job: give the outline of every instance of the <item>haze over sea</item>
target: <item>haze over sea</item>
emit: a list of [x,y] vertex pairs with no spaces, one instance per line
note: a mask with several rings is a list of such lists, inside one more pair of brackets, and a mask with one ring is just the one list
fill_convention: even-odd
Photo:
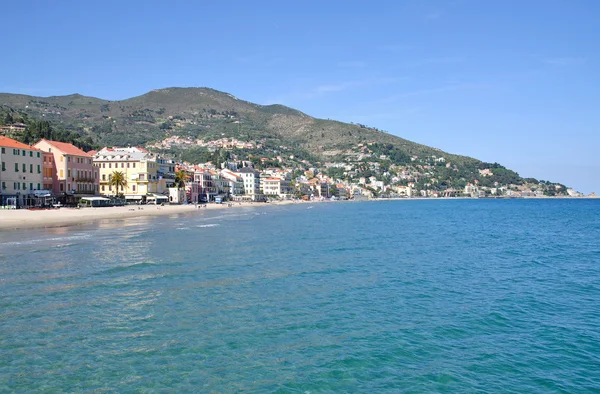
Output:
[[201,212],[183,216],[111,221],[57,229],[0,232],[0,392],[52,391],[235,392],[513,392],[518,393],[599,392],[600,382],[600,200],[439,200],[419,201],[311,204]]

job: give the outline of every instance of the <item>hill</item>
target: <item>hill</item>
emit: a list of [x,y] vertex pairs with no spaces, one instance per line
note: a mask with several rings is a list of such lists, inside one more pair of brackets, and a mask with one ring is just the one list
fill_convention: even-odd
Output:
[[[452,154],[407,140],[368,126],[314,118],[297,110],[280,105],[263,106],[239,99],[230,94],[207,88],[166,88],[152,91],[140,96],[118,101],[110,101],[76,94],[65,96],[37,97],[23,95],[0,93],[0,122],[6,123],[11,120],[22,120],[31,125],[29,129],[38,129],[37,134],[31,132],[22,139],[33,138],[49,127],[59,130],[62,138],[87,146],[104,146],[145,145],[190,161],[206,157],[205,151],[196,141],[209,141],[224,138],[256,143],[255,152],[240,152],[249,156],[258,155],[272,159],[283,154],[298,164],[301,160],[323,167],[326,163],[353,164],[356,170],[350,172],[349,177],[371,176],[382,177],[390,174],[390,167],[398,171],[403,165],[408,179],[422,182],[424,186],[439,189],[460,188],[471,182],[489,186],[531,183],[538,183],[536,179],[524,180],[515,173],[496,163],[483,163],[477,159]],[[494,168],[488,172],[478,171]]]

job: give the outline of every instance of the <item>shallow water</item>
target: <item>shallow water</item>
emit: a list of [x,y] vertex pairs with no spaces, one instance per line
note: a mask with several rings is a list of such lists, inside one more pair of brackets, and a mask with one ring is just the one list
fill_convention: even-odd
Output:
[[320,204],[310,204],[194,213],[183,216],[133,219],[46,230],[0,233],[0,392],[47,391],[250,392],[530,392],[598,392],[600,388],[600,200],[446,200]]

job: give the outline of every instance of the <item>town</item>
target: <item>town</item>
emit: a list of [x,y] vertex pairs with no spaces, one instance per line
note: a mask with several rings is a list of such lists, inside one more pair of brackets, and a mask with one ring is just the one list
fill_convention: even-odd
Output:
[[[188,204],[246,201],[262,202],[293,199],[314,200],[337,200],[383,198],[504,197],[547,197],[547,185],[498,185],[482,186],[476,178],[460,188],[435,188],[438,182],[431,168],[436,167],[452,170],[452,164],[443,157],[410,157],[410,165],[391,165],[381,172],[380,161],[388,158],[384,155],[377,155],[368,143],[359,143],[345,154],[352,159],[344,162],[327,162],[320,168],[306,160],[286,162],[294,156],[285,157],[281,152],[273,158],[261,157],[243,157],[234,154],[220,162],[191,163],[170,158],[168,154],[154,152],[143,147],[105,147],[99,150],[84,151],[70,143],[42,139],[31,146],[0,134],[0,159],[2,167],[0,173],[0,206],[4,208],[23,208],[61,206],[107,206],[129,204]],[[224,138],[212,141],[194,140],[172,136],[147,148],[168,148],[175,144],[192,144],[205,147],[211,151],[261,148],[261,143]],[[558,190],[561,185],[552,185],[559,194],[574,197],[583,196],[572,189]],[[4,134],[21,130],[26,125],[17,124],[3,127]],[[480,177],[492,176],[494,168],[478,169]],[[372,156],[378,160],[369,161]]]

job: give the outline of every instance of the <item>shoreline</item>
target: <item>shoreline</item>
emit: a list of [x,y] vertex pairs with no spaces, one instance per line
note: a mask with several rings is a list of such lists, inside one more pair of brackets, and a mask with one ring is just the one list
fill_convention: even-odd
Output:
[[147,205],[140,206],[134,205],[118,207],[76,208],[64,208],[49,210],[29,210],[25,209],[13,210],[0,210],[0,233],[13,230],[38,229],[72,226],[86,224],[102,220],[125,220],[129,218],[150,217],[181,214],[207,210],[217,210],[256,207],[261,207],[332,202],[370,202],[393,201],[419,201],[464,200],[503,200],[524,199],[535,200],[560,199],[569,200],[595,199],[592,197],[553,197],[546,196],[542,197],[500,198],[490,198],[478,199],[467,197],[437,198],[397,198],[332,201],[323,201],[315,200],[311,201],[295,200],[274,201],[269,203],[249,202],[233,203],[231,207],[226,204],[206,204],[206,208],[202,208],[202,204],[197,207],[193,205],[167,205],[163,206]]
[[268,203],[249,202],[235,203],[230,207],[226,204],[206,204],[206,208],[200,208],[204,205],[167,205],[163,206],[147,205],[140,206],[134,205],[118,207],[76,208],[64,208],[48,210],[30,210],[26,209],[12,210],[0,210],[0,233],[5,231],[31,229],[39,229],[72,226],[86,224],[101,220],[122,220],[130,218],[151,217],[215,210],[256,207],[278,206],[292,204],[307,203],[299,201],[281,201]]

